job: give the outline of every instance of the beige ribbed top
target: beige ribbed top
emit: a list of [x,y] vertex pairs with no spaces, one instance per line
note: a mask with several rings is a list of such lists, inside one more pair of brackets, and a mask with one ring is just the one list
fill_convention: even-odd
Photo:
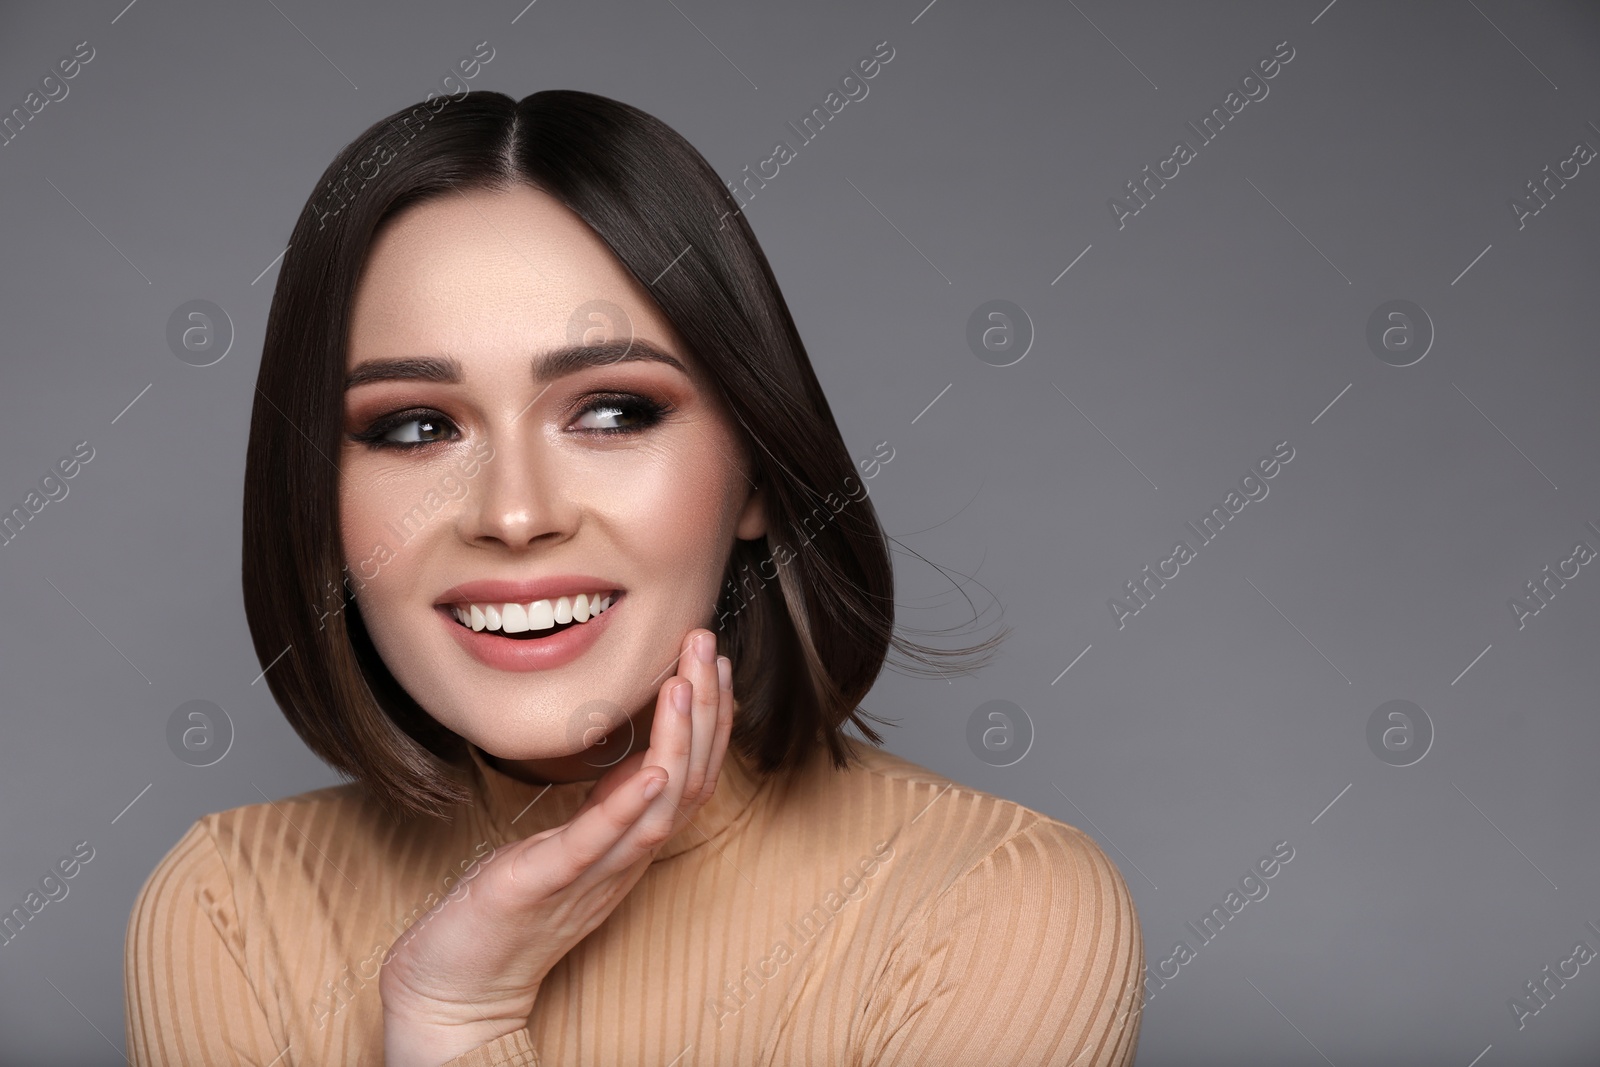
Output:
[[[820,755],[796,771],[761,778],[729,751],[716,792],[689,825],[669,840],[624,902],[545,977],[527,1027],[450,1061],[453,1067],[621,1065],[1059,1065],[1121,1067],[1133,1064],[1142,1004],[1143,943],[1133,900],[1118,870],[1093,840],[1074,827],[948,779],[865,743],[852,741],[863,763],[841,773]],[[384,953],[411,922],[460,887],[457,879],[492,848],[568,820],[592,787],[590,781],[538,787],[496,771],[472,750],[477,799],[442,819],[389,820],[356,782],[208,815],[196,821],[153,870],[132,908],[125,945],[126,1050],[133,1065],[320,1065],[382,1063],[382,1011],[376,980]]]

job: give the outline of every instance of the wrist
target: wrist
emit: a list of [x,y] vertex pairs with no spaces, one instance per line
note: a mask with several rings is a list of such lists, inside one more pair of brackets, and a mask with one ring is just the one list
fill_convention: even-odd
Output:
[[481,1019],[471,1023],[448,1024],[418,1023],[386,1014],[384,1018],[384,1063],[391,1067],[439,1067],[467,1053],[525,1028],[527,1019]]
[[438,1066],[526,1027],[531,1007],[538,990],[537,986],[515,1005],[467,1005],[464,1010],[469,1017],[455,1018],[453,1012],[442,1011],[435,1005],[407,1006],[399,995],[384,998],[383,1023],[385,1063],[392,1067]]

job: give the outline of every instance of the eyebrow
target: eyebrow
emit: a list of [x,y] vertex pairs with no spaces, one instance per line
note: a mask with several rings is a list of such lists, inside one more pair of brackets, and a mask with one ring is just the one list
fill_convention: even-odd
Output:
[[[534,384],[547,384],[565,376],[590,368],[637,361],[656,362],[671,366],[690,377],[688,370],[680,360],[649,341],[633,338],[586,345],[570,345],[546,351],[542,357],[535,360],[532,368]],[[460,361],[452,357],[425,357],[365,360],[348,373],[345,383],[346,391],[360,385],[390,381],[423,381],[447,384],[460,384],[464,378],[464,370]]]

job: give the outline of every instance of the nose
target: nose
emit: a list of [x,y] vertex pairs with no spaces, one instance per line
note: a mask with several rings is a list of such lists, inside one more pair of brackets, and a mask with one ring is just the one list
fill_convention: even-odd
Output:
[[570,536],[577,522],[577,504],[571,493],[567,492],[555,451],[541,436],[536,421],[528,418],[490,430],[491,457],[481,463],[477,476],[471,480],[466,505],[460,513],[461,536],[469,543],[499,543],[513,550],[521,551],[542,542],[557,543]]

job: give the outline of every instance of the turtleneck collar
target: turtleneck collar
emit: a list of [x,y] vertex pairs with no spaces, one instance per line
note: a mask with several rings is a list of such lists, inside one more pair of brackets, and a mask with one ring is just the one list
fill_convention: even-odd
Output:
[[[475,791],[491,825],[500,837],[495,847],[520,839],[569,821],[595,786],[595,780],[547,784],[534,784],[515,778],[490,765],[480,747],[468,742]],[[656,855],[655,862],[671,858],[716,838],[748,807],[762,784],[762,777],[730,748],[726,753],[715,792],[684,827],[666,841]]]

